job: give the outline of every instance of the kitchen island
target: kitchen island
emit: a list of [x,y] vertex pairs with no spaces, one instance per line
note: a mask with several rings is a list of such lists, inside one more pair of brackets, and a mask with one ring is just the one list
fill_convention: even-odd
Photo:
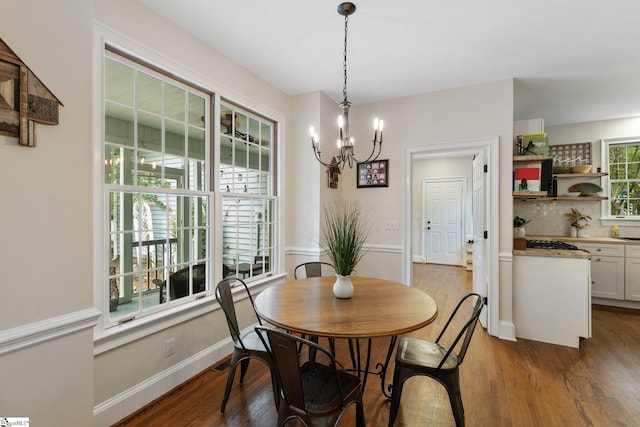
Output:
[[579,348],[580,338],[591,338],[591,287],[590,264],[591,255],[587,252],[579,250],[551,249],[513,250],[513,317],[516,330],[516,337]]

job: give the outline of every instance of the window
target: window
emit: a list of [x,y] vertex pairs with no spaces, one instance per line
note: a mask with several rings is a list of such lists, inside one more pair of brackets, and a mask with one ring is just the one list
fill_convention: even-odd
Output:
[[273,268],[274,252],[274,216],[275,198],[273,168],[274,139],[275,126],[273,122],[228,103],[223,103],[220,108],[220,169],[219,190],[222,194],[223,256],[224,274],[233,275],[245,279],[271,274]]
[[[196,299],[211,293],[215,278],[235,276],[250,282],[269,277],[275,272],[277,247],[276,140],[277,122],[258,113],[240,107],[229,101],[219,102],[209,91],[178,78],[171,74],[109,47],[104,52],[103,137],[102,146],[104,161],[102,168],[104,242],[101,254],[104,264],[101,287],[104,297],[105,329],[128,321],[162,313],[176,307],[197,308]],[[220,124],[219,138],[214,138],[214,124]],[[213,235],[219,224],[221,235]]]
[[640,219],[640,137],[628,138],[602,139],[602,156],[605,168],[609,173],[608,186],[609,202],[607,206],[608,212],[604,212],[606,217]]
[[104,171],[105,219],[108,236],[105,251],[108,270],[105,274],[109,306],[109,324],[115,324],[194,299],[188,297],[207,292],[210,281],[206,278],[211,275],[211,226],[210,222],[211,198],[207,181],[210,166],[207,161],[211,96],[199,90],[110,51],[105,53],[104,86]]

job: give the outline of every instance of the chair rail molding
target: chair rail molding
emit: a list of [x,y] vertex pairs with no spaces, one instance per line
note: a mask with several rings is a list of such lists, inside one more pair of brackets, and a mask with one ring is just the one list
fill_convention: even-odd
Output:
[[82,310],[28,324],[0,332],[0,355],[6,354],[83,330],[91,328],[97,325],[99,317],[103,314],[93,307]]

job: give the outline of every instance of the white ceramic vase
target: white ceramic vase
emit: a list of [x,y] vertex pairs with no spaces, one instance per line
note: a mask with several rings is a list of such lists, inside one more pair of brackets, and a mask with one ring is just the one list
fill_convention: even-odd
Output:
[[354,291],[354,287],[351,281],[351,276],[344,276],[336,274],[336,281],[333,286],[333,292],[336,297],[345,299],[349,298],[353,295]]
[[513,233],[513,237],[516,238],[525,238],[525,228],[523,227],[514,227]]
[[577,229],[577,228],[572,226],[570,230],[570,237],[577,237],[578,230]]

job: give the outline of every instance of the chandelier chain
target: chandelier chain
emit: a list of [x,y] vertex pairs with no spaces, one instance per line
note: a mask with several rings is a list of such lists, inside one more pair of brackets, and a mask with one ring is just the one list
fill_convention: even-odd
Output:
[[348,15],[345,15],[345,20],[344,41],[343,64],[344,81],[343,88],[343,101],[345,104],[348,102],[347,97],[347,44],[348,22]]
[[344,17],[344,35],[343,68],[344,79],[343,84],[343,101],[339,104],[338,129],[339,137],[337,141],[337,146],[338,150],[329,163],[322,161],[320,139],[313,126],[310,127],[310,135],[312,148],[317,161],[324,166],[328,168],[332,168],[337,167],[342,170],[347,164],[351,169],[355,163],[369,163],[377,160],[381,153],[383,140],[383,129],[384,125],[383,121],[376,118],[373,123],[374,132],[371,141],[371,150],[368,156],[360,160],[354,156],[354,147],[355,139],[350,136],[349,115],[350,104],[348,100],[347,89],[347,52],[348,30],[348,17],[355,12],[356,7],[353,3],[345,2],[338,5],[338,13]]

